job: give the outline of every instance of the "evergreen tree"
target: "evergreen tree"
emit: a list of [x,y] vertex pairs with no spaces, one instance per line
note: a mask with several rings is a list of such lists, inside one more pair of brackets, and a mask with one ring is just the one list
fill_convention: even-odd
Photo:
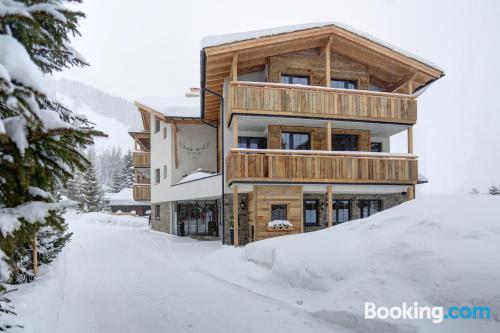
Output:
[[120,192],[124,187],[125,177],[123,173],[123,168],[119,168],[114,172],[112,180],[112,187],[111,187],[113,192],[116,193]]
[[[50,193],[54,191],[57,182],[66,183],[74,171],[86,169],[89,163],[82,152],[93,143],[94,137],[105,135],[93,129],[92,124],[82,117],[74,114],[67,108],[58,102],[43,82],[43,75],[49,75],[70,67],[88,65],[70,45],[70,37],[78,35],[78,21],[83,17],[83,13],[65,8],[67,2],[80,2],[80,0],[2,0],[0,14],[0,180],[0,220],[2,220],[0,238],[0,254],[8,265],[7,270],[3,263],[0,270],[3,281],[30,272],[27,257],[38,231],[44,226],[49,226],[57,230],[65,230],[65,223],[61,213],[61,206]],[[31,213],[37,211],[36,217]]]
[[103,211],[105,207],[102,191],[97,176],[95,169],[91,163],[83,175],[81,190],[82,188],[82,203],[84,212],[92,212]]
[[479,194],[480,193],[477,188],[472,188],[471,192],[469,193],[472,194]]
[[133,162],[133,155],[130,149],[124,157],[124,161],[122,169],[122,173],[124,180],[124,187],[122,188],[132,188],[134,183]]
[[494,183],[489,187],[488,192],[491,195],[500,195],[500,187],[498,186]]

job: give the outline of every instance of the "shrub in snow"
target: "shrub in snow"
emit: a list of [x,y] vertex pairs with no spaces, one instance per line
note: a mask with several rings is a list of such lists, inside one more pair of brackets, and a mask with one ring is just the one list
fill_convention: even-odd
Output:
[[293,225],[293,224],[286,220],[274,220],[267,223],[268,228],[270,228],[279,230],[284,229],[289,229],[294,226]]

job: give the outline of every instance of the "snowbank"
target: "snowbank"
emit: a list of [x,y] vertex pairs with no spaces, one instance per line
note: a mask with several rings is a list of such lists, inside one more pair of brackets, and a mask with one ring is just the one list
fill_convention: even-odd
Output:
[[286,236],[253,243],[238,249],[227,247],[209,254],[195,263],[199,268],[209,274],[264,295],[299,306],[323,318],[359,332],[412,332],[433,330],[423,321],[386,322],[364,319],[364,302],[374,302],[378,305],[391,306],[400,305],[404,302],[448,307],[481,305],[490,307],[493,320],[488,322],[479,320],[447,320],[432,329],[442,331],[452,331],[469,330],[494,326],[500,329],[500,266],[497,255],[500,251],[500,221],[498,212],[500,197],[477,195],[436,196],[420,198],[362,220],[358,220],[320,231]]
[[143,228],[148,228],[148,219],[143,217],[139,217],[127,215],[114,215],[106,213],[96,212],[89,213],[79,214],[73,211],[69,211],[65,216],[66,219],[72,223],[97,223],[110,225],[122,227]]

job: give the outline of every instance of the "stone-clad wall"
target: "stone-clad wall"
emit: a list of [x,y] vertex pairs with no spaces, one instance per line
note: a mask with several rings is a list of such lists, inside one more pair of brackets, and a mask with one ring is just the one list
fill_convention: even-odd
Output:
[[[171,233],[170,226],[171,226],[170,219],[171,215],[169,202],[161,202],[163,203],[151,204],[151,229],[157,231]],[[160,206],[160,215],[159,220],[157,219],[155,206],[159,204]]]
[[[248,212],[248,195],[245,193],[241,193],[238,195],[239,203],[238,219],[239,221],[239,241],[240,245],[248,244],[249,240],[249,235]],[[233,194],[225,194],[225,226],[224,230],[225,234],[224,239],[224,244],[230,244],[230,235],[231,219],[233,212]]]

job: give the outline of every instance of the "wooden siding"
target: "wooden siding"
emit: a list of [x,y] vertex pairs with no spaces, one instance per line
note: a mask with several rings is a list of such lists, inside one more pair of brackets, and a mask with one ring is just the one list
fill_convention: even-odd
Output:
[[416,184],[418,177],[418,161],[415,155],[360,152],[296,151],[232,149],[227,158],[227,171],[226,178],[228,183],[237,182],[278,182],[301,183],[350,183],[373,184]]
[[[325,55],[319,55],[316,50],[307,50],[269,57],[269,82],[281,83],[281,75],[285,74],[309,76],[311,85],[320,86],[325,86]],[[354,80],[358,82],[359,89],[368,90],[369,84],[369,76],[367,68],[365,65],[352,61],[337,54],[331,53],[330,72],[331,79],[335,79]]]
[[150,201],[151,199],[151,186],[148,184],[134,184],[133,187],[133,196],[134,200],[141,201]]
[[[254,186],[254,190],[251,195],[253,207],[251,211],[249,209],[249,223],[253,223],[255,230],[254,240],[260,240],[272,237],[279,236],[301,232],[302,221],[303,217],[302,186],[290,186]],[[271,221],[271,206],[275,204],[282,204],[287,206],[287,220],[291,222],[294,226],[293,230],[285,231],[271,231],[267,230],[267,223]]]
[[[327,128],[315,127],[292,126],[272,125],[268,125],[268,140],[267,145],[268,149],[281,149],[281,132],[293,132],[310,133],[310,144],[312,150],[328,150],[328,141]],[[341,134],[358,135],[358,151],[370,151],[370,131],[366,130],[335,129],[334,129],[332,129],[332,135]],[[329,141],[333,140],[330,137]]]
[[134,152],[133,155],[133,166],[136,167],[140,167],[149,168],[150,166],[150,152]]
[[233,114],[248,114],[275,115],[293,117],[305,117],[393,123],[410,124],[416,124],[416,99],[409,95],[383,93],[361,90],[334,89],[325,87],[309,86],[299,86],[270,83],[244,82],[239,81],[230,83],[230,109],[228,113],[228,119]]

